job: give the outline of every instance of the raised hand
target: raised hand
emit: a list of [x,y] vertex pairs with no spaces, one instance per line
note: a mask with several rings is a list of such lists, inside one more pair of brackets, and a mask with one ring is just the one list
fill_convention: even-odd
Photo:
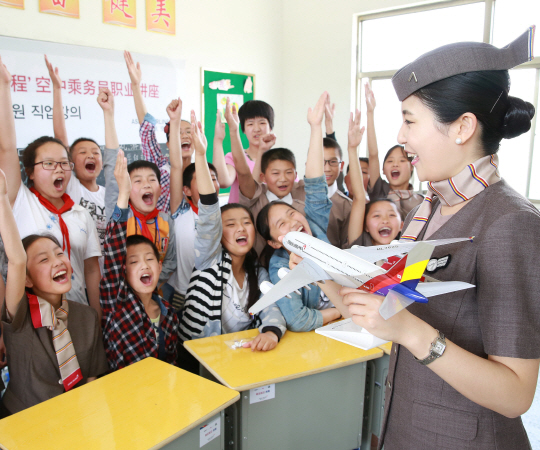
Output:
[[97,101],[101,108],[105,111],[110,112],[114,111],[114,97],[111,91],[107,88],[100,88],[99,90],[99,94],[97,98]]
[[142,77],[142,73],[139,61],[135,64],[131,55],[129,51],[124,51],[124,57],[132,85],[139,85],[141,81]]
[[307,116],[308,122],[311,126],[320,125],[322,122],[325,110],[325,104],[327,100],[328,94],[326,90],[320,97],[316,104],[314,108],[309,108]]
[[373,112],[376,106],[376,102],[373,91],[372,90],[368,83],[366,83],[365,86],[365,92],[366,100],[367,112]]
[[225,126],[226,125],[221,122],[221,116],[219,108],[217,111],[216,120],[215,130],[214,134],[214,138],[222,142],[225,138]]
[[205,155],[207,147],[207,140],[202,128],[201,122],[197,122],[195,113],[192,109],[191,114],[191,133],[192,141],[195,147],[195,152],[200,155]]
[[114,170],[114,175],[118,185],[119,190],[118,203],[117,201],[119,207],[123,208],[127,207],[130,193],[131,191],[131,180],[127,168],[127,159],[124,154],[123,150],[118,150],[117,158]]
[[4,84],[11,85],[12,77],[6,66],[3,63],[1,57],[0,58],[0,83]]
[[271,133],[263,135],[262,135],[260,139],[261,141],[259,148],[260,152],[264,153],[270,149],[275,145],[277,139],[275,134]]
[[333,132],[333,121],[335,113],[335,104],[330,102],[330,95],[328,95],[325,104],[325,121],[326,133],[329,134]]
[[54,89],[59,89],[62,87],[62,83],[61,79],[59,75],[59,71],[58,67],[53,67],[53,66],[49,61],[46,54],[45,56],[44,54],[45,61],[49,74]]
[[230,133],[236,132],[238,130],[240,121],[238,115],[235,104],[233,104],[231,108],[230,102],[230,98],[227,97],[225,113],[225,117],[228,124]]
[[176,99],[173,99],[167,107],[166,110],[171,122],[173,122],[180,123],[181,119],[182,107],[182,102],[180,98]]
[[351,111],[350,116],[348,134],[348,144],[349,148],[357,148],[360,144],[366,127],[360,127],[360,123],[361,115],[359,110],[357,108],[355,116]]

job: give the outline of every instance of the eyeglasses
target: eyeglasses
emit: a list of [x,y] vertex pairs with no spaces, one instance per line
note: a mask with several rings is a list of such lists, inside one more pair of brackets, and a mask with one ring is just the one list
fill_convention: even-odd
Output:
[[337,167],[342,161],[335,159],[331,159],[333,160],[324,160],[324,165],[325,167],[327,163],[332,167]]
[[74,166],[74,163],[67,161],[58,162],[54,161],[42,161],[34,164],[34,166],[40,164],[41,164],[44,170],[52,171],[56,169],[59,164],[64,171],[69,171],[73,170]]

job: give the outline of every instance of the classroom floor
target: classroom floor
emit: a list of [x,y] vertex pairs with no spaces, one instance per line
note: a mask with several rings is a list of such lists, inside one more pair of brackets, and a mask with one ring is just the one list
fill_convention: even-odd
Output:
[[533,450],[540,450],[540,377],[539,379],[536,391],[535,397],[532,405],[528,412],[522,416],[522,419],[526,430]]

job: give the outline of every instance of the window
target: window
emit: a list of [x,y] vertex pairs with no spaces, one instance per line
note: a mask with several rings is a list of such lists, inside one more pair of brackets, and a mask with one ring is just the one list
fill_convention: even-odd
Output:
[[[377,101],[375,124],[381,164],[387,150],[397,143],[397,136],[401,123],[400,106],[390,80],[394,73],[404,65],[427,51],[449,43],[464,41],[478,41],[489,42],[499,47],[505,46],[522,33],[540,17],[540,0],[448,0],[431,4],[359,16],[358,21],[357,87],[356,98],[357,105],[365,115],[364,83],[370,82]],[[540,201],[540,136],[535,139],[534,128],[540,133],[540,121],[534,119],[531,131],[514,139],[502,141],[499,156],[501,163],[501,174],[517,191],[531,199]],[[540,57],[510,71],[511,83],[510,94],[533,103],[538,114],[540,74]],[[540,28],[535,36],[536,49],[540,49]],[[424,187],[415,178],[413,183],[416,190]],[[364,139],[362,153],[367,154],[366,140]]]

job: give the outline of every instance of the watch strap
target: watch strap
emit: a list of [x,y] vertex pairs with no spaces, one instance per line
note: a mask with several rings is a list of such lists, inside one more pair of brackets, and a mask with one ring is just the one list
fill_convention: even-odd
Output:
[[443,333],[438,330],[437,329],[438,335],[431,344],[428,356],[423,359],[419,359],[413,356],[416,361],[423,365],[427,365],[429,364],[438,358],[442,356],[446,348],[446,341]]

